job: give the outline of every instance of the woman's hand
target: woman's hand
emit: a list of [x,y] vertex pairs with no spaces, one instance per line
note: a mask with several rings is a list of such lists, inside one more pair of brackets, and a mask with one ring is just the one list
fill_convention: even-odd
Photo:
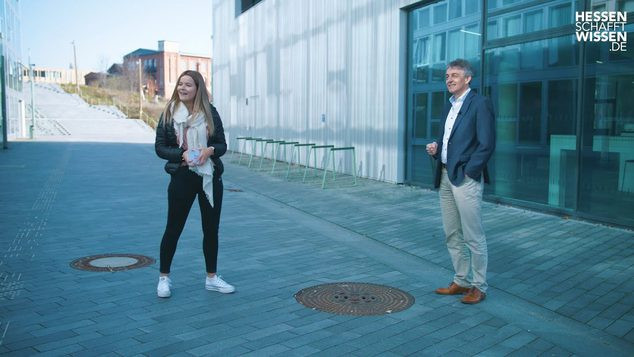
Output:
[[208,148],[201,149],[199,158],[196,164],[194,165],[201,165],[205,163],[207,159],[213,155],[215,150],[214,147],[206,147]]
[[200,161],[198,159],[201,155],[201,150],[197,149],[191,149],[193,150],[188,150],[184,151],[182,157],[184,162],[189,166],[197,166],[199,165],[198,161]]
[[182,160],[189,166],[194,166],[192,162],[191,162],[189,158],[190,154],[190,150],[185,150],[182,155]]

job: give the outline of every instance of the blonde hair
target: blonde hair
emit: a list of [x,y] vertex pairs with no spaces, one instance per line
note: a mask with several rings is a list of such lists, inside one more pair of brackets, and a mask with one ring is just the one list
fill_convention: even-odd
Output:
[[[196,94],[194,99],[192,115],[199,113],[203,113],[208,129],[208,135],[211,137],[214,133],[215,129],[212,116],[210,103],[208,94],[204,79],[199,72],[191,70],[185,70],[178,78],[177,83],[179,83],[184,76],[188,76],[192,78],[196,86]],[[171,124],[173,119],[173,110],[177,105],[181,103],[178,93],[178,85],[174,89],[172,95],[163,112],[163,124],[166,125]]]

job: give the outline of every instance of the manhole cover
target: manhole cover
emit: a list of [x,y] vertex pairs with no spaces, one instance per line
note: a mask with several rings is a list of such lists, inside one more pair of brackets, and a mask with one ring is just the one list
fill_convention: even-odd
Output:
[[335,314],[356,315],[376,315],[387,314],[401,311],[410,307],[415,301],[414,297],[403,291],[392,287],[366,283],[343,282],[318,285],[300,290],[295,296],[296,300],[307,307]]
[[154,259],[146,256],[133,254],[100,254],[102,255],[97,255],[80,258],[75,260],[70,263],[70,266],[76,269],[101,272],[106,271],[112,272],[139,268],[153,264],[155,261]]

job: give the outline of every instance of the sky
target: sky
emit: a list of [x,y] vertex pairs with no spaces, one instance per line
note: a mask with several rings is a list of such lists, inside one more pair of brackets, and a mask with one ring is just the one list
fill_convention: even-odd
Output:
[[73,47],[71,42],[75,42],[77,53],[77,67],[82,70],[104,71],[114,63],[122,63],[124,55],[140,48],[158,50],[158,40],[165,40],[179,42],[181,52],[186,53],[211,56],[212,10],[212,0],[20,0],[22,43],[22,61],[27,64],[30,51],[31,62],[37,66],[68,68],[73,61]]

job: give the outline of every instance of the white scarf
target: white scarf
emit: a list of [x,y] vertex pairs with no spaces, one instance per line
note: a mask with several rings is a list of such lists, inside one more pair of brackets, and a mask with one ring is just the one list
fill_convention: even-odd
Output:
[[[178,140],[179,147],[183,147],[183,141],[185,130],[187,134],[187,146],[188,150],[196,149],[201,150],[207,147],[207,128],[204,113],[200,112],[195,115],[190,115],[186,107],[181,102],[177,106],[172,105],[172,112],[173,124]],[[214,166],[209,158],[202,165],[196,166],[190,166],[189,169],[203,178],[203,189],[211,206],[214,207],[213,192],[213,178]]]

